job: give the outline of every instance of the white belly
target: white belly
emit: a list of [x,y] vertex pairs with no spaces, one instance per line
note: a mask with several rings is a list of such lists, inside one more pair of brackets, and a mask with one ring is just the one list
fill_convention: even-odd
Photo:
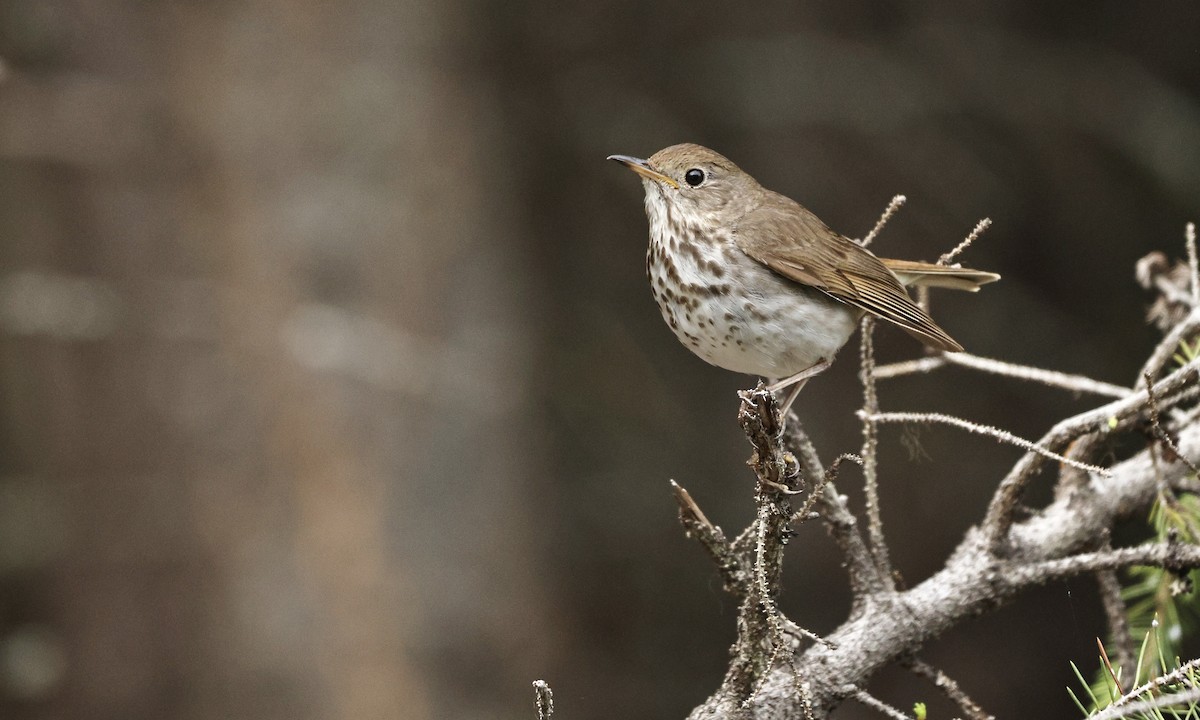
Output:
[[[837,301],[819,291],[782,278],[734,248],[712,244],[699,247],[696,252],[673,252],[669,263],[663,250],[653,239],[646,266],[652,290],[663,316],[681,342],[694,353],[711,364],[732,371],[770,378],[785,378],[825,360],[831,360],[852,334],[862,312]],[[717,275],[712,269],[719,262],[724,271]]]

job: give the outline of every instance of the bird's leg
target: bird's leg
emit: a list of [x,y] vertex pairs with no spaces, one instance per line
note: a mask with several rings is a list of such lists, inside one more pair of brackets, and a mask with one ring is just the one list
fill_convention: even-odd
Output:
[[774,393],[789,387],[794,386],[780,409],[781,417],[785,418],[788,411],[802,389],[810,378],[822,372],[831,366],[831,360],[822,359],[813,365],[791,376],[778,381],[768,386],[768,390]]
[[800,392],[806,384],[809,378],[803,378],[794,385],[780,409],[781,418],[784,418],[786,423],[786,418],[788,411],[798,396]]

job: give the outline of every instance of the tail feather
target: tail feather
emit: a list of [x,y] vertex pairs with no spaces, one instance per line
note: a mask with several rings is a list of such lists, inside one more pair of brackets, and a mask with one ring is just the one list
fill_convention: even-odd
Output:
[[1001,279],[999,274],[966,268],[915,261],[910,261],[880,258],[885,266],[890,270],[907,286],[918,286],[937,287],[975,292],[983,285]]

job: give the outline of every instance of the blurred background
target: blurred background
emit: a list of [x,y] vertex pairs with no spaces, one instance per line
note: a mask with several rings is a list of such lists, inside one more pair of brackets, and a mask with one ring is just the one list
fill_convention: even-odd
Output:
[[[801,200],[837,230],[861,238],[897,192],[909,202],[874,245],[879,254],[933,261],[986,216],[996,224],[961,260],[1005,277],[976,296],[934,296],[934,315],[970,351],[1130,384],[1157,335],[1142,321],[1148,296],[1133,282],[1134,261],[1156,248],[1181,257],[1185,222],[1200,219],[1200,9],[1193,3],[763,2],[748,10],[713,2],[526,3],[480,0],[206,1],[0,0],[0,718],[516,719],[534,717],[532,679],[551,682],[562,718],[681,718],[720,684],[736,612],[700,547],[682,537],[667,482],[674,477],[730,533],[752,520],[752,485],[734,391],[754,381],[709,367],[682,348],[663,324],[644,281],[646,227],[638,179],[606,158],[693,140],[718,149],[770,187]],[[1103,625],[1090,579],[1050,586],[936,641],[925,652],[992,713],[1030,718],[1072,717],[1070,659],[1090,672]],[[883,515],[897,565],[912,585],[941,565],[1018,452],[949,428],[883,429]],[[1033,437],[1092,400],[947,368],[880,387],[884,410],[941,410]],[[814,522],[792,542],[783,609],[818,633],[834,629],[847,612],[847,585],[834,544]],[[855,344],[800,396],[799,409],[825,460],[860,445]],[[926,682],[889,670],[870,689],[901,708],[925,700],[934,718],[954,712]],[[918,357],[921,348],[901,331],[878,331],[881,361]],[[860,509],[857,470],[840,481]],[[848,705],[838,717],[875,717]]]

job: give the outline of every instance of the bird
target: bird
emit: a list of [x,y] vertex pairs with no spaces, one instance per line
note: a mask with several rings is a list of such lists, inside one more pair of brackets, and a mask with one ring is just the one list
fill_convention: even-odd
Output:
[[832,230],[813,213],[791,198],[766,188],[724,156],[706,147],[685,142],[662,149],[647,159],[623,155],[608,156],[642,177],[649,230],[646,271],[653,295],[668,326],[689,350],[710,364],[730,371],[765,377],[772,392],[793,388],[780,409],[785,415],[808,379],[827,369],[866,313],[899,326],[925,345],[938,351],[959,352],[964,349],[907,294],[906,286],[942,287],[973,292],[1001,277],[995,273],[941,264],[880,258],[860,244]]

